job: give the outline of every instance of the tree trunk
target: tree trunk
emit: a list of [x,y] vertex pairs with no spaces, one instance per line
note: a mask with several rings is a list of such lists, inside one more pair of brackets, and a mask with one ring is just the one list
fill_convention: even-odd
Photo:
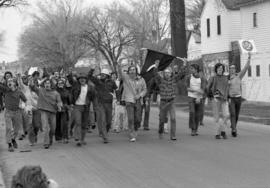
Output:
[[179,57],[187,57],[186,37],[185,18],[185,1],[183,0],[170,0],[170,10],[171,30],[171,38],[172,54]]

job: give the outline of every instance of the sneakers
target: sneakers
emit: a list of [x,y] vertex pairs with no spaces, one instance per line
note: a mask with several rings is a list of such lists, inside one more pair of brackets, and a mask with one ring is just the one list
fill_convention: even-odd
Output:
[[44,144],[44,149],[49,149],[50,145],[46,144],[45,146]]
[[14,149],[12,144],[10,142],[8,145],[8,151],[10,152],[14,152]]
[[79,141],[78,143],[77,141],[76,146],[81,147],[82,145]]
[[19,148],[18,147],[18,145],[15,139],[12,139],[12,144],[15,149]]
[[216,135],[215,138],[217,139],[221,139],[222,136],[223,139],[227,139],[227,137],[226,132],[222,131],[220,135]]
[[237,131],[235,130],[234,129],[231,133],[232,137],[237,137]]
[[222,131],[221,134],[221,136],[224,138],[222,139],[227,139],[227,137],[226,132]]
[[149,127],[144,127],[143,131],[144,130],[145,131],[149,131],[150,130]]
[[136,140],[136,138],[132,138],[131,137],[130,142],[135,142]]
[[63,139],[63,143],[65,144],[69,143],[68,139]]
[[106,138],[104,138],[103,143],[105,144],[109,143],[108,139]]
[[178,139],[175,137],[171,137],[172,142],[173,141],[176,141]]
[[19,138],[18,140],[22,140],[26,137],[25,136],[23,133]]

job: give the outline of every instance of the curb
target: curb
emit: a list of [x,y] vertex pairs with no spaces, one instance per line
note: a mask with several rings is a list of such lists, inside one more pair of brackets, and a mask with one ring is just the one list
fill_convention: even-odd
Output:
[[5,186],[3,178],[2,169],[0,169],[0,188],[5,188]]

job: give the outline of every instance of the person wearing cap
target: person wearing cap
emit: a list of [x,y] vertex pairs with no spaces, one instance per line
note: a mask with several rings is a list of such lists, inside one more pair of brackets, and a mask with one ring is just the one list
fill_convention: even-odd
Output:
[[18,84],[14,78],[10,77],[7,81],[7,83],[6,84],[0,83],[0,91],[4,93],[5,97],[4,99],[5,103],[6,110],[4,115],[5,119],[6,131],[6,141],[8,145],[8,149],[11,153],[12,152],[18,147],[16,140],[19,131],[22,126],[22,118],[19,106],[21,100],[24,102],[28,101],[27,100],[24,94],[21,90],[18,89]]
[[138,77],[138,74],[137,67],[134,65],[129,66],[128,69],[127,73],[122,72],[122,70],[119,64],[118,63],[118,68],[119,78],[123,80],[123,87],[124,89],[122,95],[122,100],[125,101],[128,119],[128,125],[130,140],[130,142],[135,142],[136,140],[137,135],[137,131],[140,126],[142,118],[142,112],[141,114],[143,98],[146,94],[147,93],[147,89],[145,81],[142,77]]
[[74,129],[74,135],[77,147],[78,146],[79,147],[83,145],[86,145],[85,137],[86,135],[86,131],[88,123],[89,117],[89,112],[90,102],[93,102],[95,107],[96,105],[95,100],[96,94],[94,88],[89,85],[87,81],[88,79],[86,74],[82,73],[80,73],[77,77],[77,81],[71,81],[72,85],[72,100],[71,100],[73,107],[74,121],[75,125]]
[[56,122],[55,139],[58,141],[63,141],[63,143],[68,143],[68,111],[69,107],[71,104],[71,95],[70,93],[65,87],[66,80],[64,78],[60,78],[58,81],[56,90],[60,95],[63,105],[60,112],[59,110],[56,114]]
[[112,116],[112,112],[113,94],[117,88],[116,83],[110,79],[110,73],[108,69],[103,69],[101,70],[100,79],[97,78],[93,76],[94,70],[95,69],[91,69],[88,76],[90,80],[94,83],[97,93],[97,100],[98,104],[97,113],[97,121],[99,132],[102,136],[104,140],[104,143],[108,143],[108,136],[107,134],[111,128]]
[[193,64],[190,66],[190,70],[191,74],[186,78],[186,84],[188,92],[189,104],[189,127],[191,130],[191,136],[197,136],[198,134],[198,129],[200,120],[200,116],[203,103],[203,97],[206,86],[206,80],[199,74],[200,69],[198,64]]
[[55,135],[56,119],[56,115],[57,111],[61,111],[63,104],[59,93],[52,88],[53,83],[50,79],[46,79],[44,82],[44,89],[43,87],[39,88],[34,85],[35,84],[29,85],[29,86],[31,90],[37,93],[38,97],[37,108],[39,109],[41,116],[41,121],[42,127],[45,133],[44,134],[44,148],[47,149],[53,144],[53,136]]
[[177,140],[176,135],[176,120],[175,113],[174,100],[176,96],[176,92],[177,82],[185,77],[187,73],[186,66],[186,60],[182,60],[184,61],[184,67],[180,72],[178,67],[178,71],[172,70],[171,66],[169,66],[162,72],[158,72],[159,64],[160,60],[156,60],[155,63],[155,78],[160,90],[160,103],[159,126],[159,130],[158,132],[161,139],[163,138],[164,128],[164,124],[166,121],[167,115],[169,112],[171,124],[170,134],[170,138],[173,142]]
[[[227,139],[226,129],[227,125],[227,122],[229,118],[228,96],[229,88],[228,76],[224,74],[225,70],[225,66],[221,63],[217,63],[214,68],[216,75],[212,76],[209,80],[207,87],[208,96],[212,102],[213,114],[217,129],[217,133],[215,137],[217,139]],[[220,111],[222,114],[222,116],[220,116]]]
[[241,107],[242,99],[242,88],[241,81],[246,73],[248,69],[250,66],[251,53],[249,53],[248,56],[247,62],[242,70],[238,73],[236,71],[236,67],[235,65],[231,65],[229,68],[229,109],[230,113],[231,129],[231,134],[233,137],[237,137],[237,124]]

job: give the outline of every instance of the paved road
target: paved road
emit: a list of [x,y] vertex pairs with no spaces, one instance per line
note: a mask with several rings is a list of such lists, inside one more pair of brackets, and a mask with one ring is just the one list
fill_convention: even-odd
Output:
[[[151,131],[148,132],[140,131],[137,143],[129,143],[127,137],[127,133],[110,133],[112,143],[104,145],[96,134],[92,133],[87,136],[88,145],[78,149],[73,142],[68,145],[57,143],[49,150],[44,150],[41,143],[33,148],[27,145],[26,141],[19,143],[22,149],[32,149],[32,152],[22,153],[18,151],[14,153],[7,152],[5,148],[1,155],[1,161],[5,177],[8,183],[17,169],[27,164],[40,164],[47,174],[61,184],[63,188],[168,188],[266,188],[270,187],[270,127],[262,125],[261,126],[240,122],[240,137],[226,140],[214,140],[215,130],[211,119],[206,118],[204,127],[200,127],[200,135],[197,137],[190,137],[187,122],[187,114],[180,112],[177,113],[177,135],[180,139],[176,142],[170,141],[168,135],[162,140],[158,139],[157,133],[158,117],[158,110],[153,108],[151,116]],[[2,126],[1,131],[1,143],[4,143],[4,133]]]

